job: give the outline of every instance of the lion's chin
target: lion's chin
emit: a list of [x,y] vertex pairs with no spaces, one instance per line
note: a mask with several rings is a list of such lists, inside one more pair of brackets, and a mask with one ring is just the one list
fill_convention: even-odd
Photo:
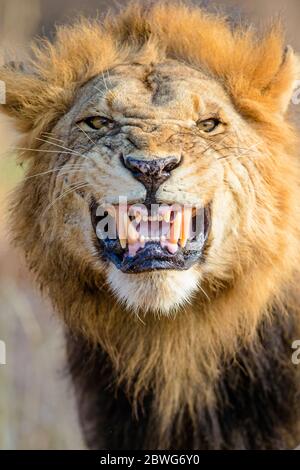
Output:
[[130,274],[124,273],[111,264],[108,271],[108,282],[111,289],[119,302],[129,310],[135,312],[136,314],[151,313],[166,315],[172,315],[191,301],[199,286],[200,276],[199,272],[193,267],[186,271],[158,271],[136,274]]

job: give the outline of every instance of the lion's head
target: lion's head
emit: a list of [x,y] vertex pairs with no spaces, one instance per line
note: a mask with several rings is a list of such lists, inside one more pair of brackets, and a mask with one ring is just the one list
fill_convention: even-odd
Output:
[[[198,360],[210,364],[215,353],[209,356],[212,346],[224,352],[224,346],[234,349],[239,331],[247,338],[272,299],[293,274],[299,255],[298,219],[299,181],[294,132],[285,116],[297,73],[297,61],[290,47],[284,51],[280,29],[273,27],[258,40],[253,29],[232,29],[223,18],[211,16],[201,10],[183,6],[157,5],[148,10],[131,7],[115,19],[109,17],[103,25],[82,21],[73,27],[59,28],[56,42],[34,47],[35,58],[28,71],[16,71],[9,67],[2,67],[0,77],[7,84],[7,104],[1,108],[15,119],[24,134],[20,158],[27,162],[26,177],[16,192],[13,217],[16,238],[25,251],[30,265],[70,325],[90,337],[100,336],[119,368],[123,360],[123,377],[129,379],[145,365],[139,388],[153,380],[153,364],[160,365],[170,383],[167,361],[173,356],[182,357],[173,368],[173,376],[181,374],[182,394],[178,392],[178,402],[191,387],[190,374],[196,374]],[[122,312],[121,304],[140,315],[145,312],[146,327]],[[104,216],[117,230],[115,237],[102,237]],[[169,314],[178,310],[177,323],[162,317],[159,323],[151,313]],[[168,335],[164,355],[159,347]],[[146,328],[152,329],[152,336],[147,336]],[[186,371],[180,361],[190,364]]]

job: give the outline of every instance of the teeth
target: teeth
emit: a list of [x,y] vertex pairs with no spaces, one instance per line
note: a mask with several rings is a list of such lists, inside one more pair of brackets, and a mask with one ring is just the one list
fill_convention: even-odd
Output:
[[[140,206],[128,208],[123,204],[108,213],[116,218],[118,236],[121,246],[125,250],[128,244],[129,256],[134,256],[139,249],[143,248],[148,241],[160,243],[162,248],[166,248],[171,253],[176,253],[180,245],[183,249],[186,246],[191,234],[191,224],[193,212],[192,207],[186,207],[178,210],[171,206],[159,206],[159,212],[154,215],[148,215],[145,209]],[[164,222],[159,226],[158,222]],[[149,225],[149,222],[156,223]],[[173,219],[171,223],[171,214]],[[167,227],[164,223],[168,223]]]
[[180,211],[178,211],[175,216],[175,218],[171,226],[170,234],[170,238],[169,240],[171,244],[177,244],[179,237],[180,239],[181,232],[182,212]]
[[191,226],[192,212],[192,208],[186,207],[183,210],[183,218],[181,226],[181,230],[180,243],[181,247],[185,248],[189,235]]
[[169,206],[163,206],[159,208],[159,215],[158,220],[160,221],[164,221],[168,223],[170,222],[171,211],[171,207]]
[[141,213],[137,212],[135,215],[135,220],[136,224],[139,224],[141,222],[142,218],[142,217]]
[[126,248],[127,242],[128,226],[130,222],[127,214],[126,207],[119,207],[119,213],[116,221],[117,225],[118,234],[121,246],[124,250]]
[[175,254],[177,252],[178,248],[178,244],[168,243],[167,247],[169,252],[173,254]]
[[139,238],[139,234],[138,233],[128,218],[128,243],[131,244],[135,243]]

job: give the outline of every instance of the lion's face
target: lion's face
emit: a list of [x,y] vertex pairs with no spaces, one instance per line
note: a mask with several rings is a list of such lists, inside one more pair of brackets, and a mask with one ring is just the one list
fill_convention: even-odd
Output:
[[[259,137],[236,111],[220,85],[196,69],[171,61],[155,65],[147,66],[139,64],[119,66],[93,79],[81,89],[72,108],[57,124],[45,147],[58,153],[47,170],[55,170],[50,187],[50,207],[46,211],[51,221],[53,237],[58,239],[62,246],[62,252],[101,273],[118,299],[134,309],[150,309],[166,313],[190,300],[192,293],[201,292],[207,279],[227,281],[232,279],[237,266],[237,260],[253,235],[253,250],[257,241],[255,237],[256,221],[263,218],[261,205],[255,202],[255,181],[260,179],[255,162],[267,156]],[[241,258],[239,268],[244,264]]]

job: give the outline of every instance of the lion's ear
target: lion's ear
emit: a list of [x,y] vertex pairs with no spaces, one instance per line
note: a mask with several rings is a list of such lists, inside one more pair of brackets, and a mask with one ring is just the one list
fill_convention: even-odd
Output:
[[263,94],[269,98],[274,104],[274,106],[278,113],[285,114],[291,101],[296,88],[299,87],[300,71],[300,61],[298,56],[296,56],[291,46],[287,46],[284,52],[281,64],[275,76],[263,91]]
[[41,95],[42,85],[41,81],[38,77],[26,70],[23,64],[11,62],[1,67],[0,68],[0,111],[15,120],[18,128],[23,131],[28,131],[33,128],[36,115],[36,103],[38,102]]

